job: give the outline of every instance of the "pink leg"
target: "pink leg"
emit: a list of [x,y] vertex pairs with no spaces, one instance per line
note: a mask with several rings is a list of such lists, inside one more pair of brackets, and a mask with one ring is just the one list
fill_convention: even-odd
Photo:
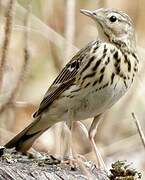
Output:
[[67,139],[66,144],[67,142],[67,146],[66,148],[64,157],[66,157],[63,159],[68,159],[64,161],[67,162],[72,166],[74,166],[76,160],[75,160],[73,152],[72,137],[73,120],[73,112],[70,111],[69,113],[69,117],[67,121],[66,120],[66,125],[67,125],[65,129],[67,131],[65,131]]
[[97,132],[97,128],[99,124],[100,120],[101,122],[102,116],[103,115],[99,115],[95,117],[94,118],[94,119],[89,130],[89,137],[93,150],[94,151],[98,162],[98,166],[104,169],[105,170],[107,170],[106,166],[100,153],[95,143],[94,138]]

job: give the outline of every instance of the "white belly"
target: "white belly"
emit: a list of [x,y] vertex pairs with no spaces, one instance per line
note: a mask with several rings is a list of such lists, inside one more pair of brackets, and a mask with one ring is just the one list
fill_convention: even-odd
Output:
[[112,83],[114,84],[108,86],[103,89],[96,91],[96,89],[83,89],[77,94],[72,98],[66,97],[64,99],[64,96],[55,101],[50,107],[46,114],[44,114],[47,123],[47,121],[48,117],[49,119],[49,123],[51,120],[52,124],[53,124],[60,121],[64,121],[70,118],[75,121],[82,120],[93,117],[101,113],[103,113],[119,100],[125,93],[127,90],[122,80],[121,79],[116,83]]
[[96,91],[96,90],[84,92],[84,90],[81,91],[79,96],[74,96],[76,97],[72,98],[69,104],[69,110],[74,112],[72,112],[72,113],[74,117],[74,120],[82,120],[88,118],[93,117],[99,114],[104,112],[108,109],[115,103],[124,95],[127,90],[123,84],[123,82],[121,81],[117,83],[117,84],[109,86],[101,90]]

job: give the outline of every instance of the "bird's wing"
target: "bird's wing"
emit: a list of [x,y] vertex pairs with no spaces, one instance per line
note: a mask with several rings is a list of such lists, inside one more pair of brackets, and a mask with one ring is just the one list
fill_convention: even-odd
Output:
[[89,43],[86,47],[80,50],[71,60],[62,70],[58,76],[54,81],[52,85],[50,86],[45,95],[41,103],[40,104],[39,108],[33,115],[34,118],[38,117],[42,112],[46,110],[51,103],[62,93],[72,85],[75,80],[75,77],[79,69],[84,58],[86,58],[91,49],[92,45],[96,42],[92,41],[94,42]]

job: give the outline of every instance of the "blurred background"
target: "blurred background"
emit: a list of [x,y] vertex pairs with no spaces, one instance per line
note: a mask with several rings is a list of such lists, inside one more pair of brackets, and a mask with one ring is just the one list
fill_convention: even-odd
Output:
[[[145,132],[145,85],[144,71],[145,63],[144,59],[145,53],[145,0],[134,1],[130,0],[77,0],[20,0],[1,0],[0,3],[0,92],[0,145],[4,144],[33,120],[32,115],[38,106],[48,88],[62,68],[78,50],[86,45],[90,41],[97,38],[97,29],[95,23],[89,18],[79,13],[81,8],[92,9],[96,9],[102,7],[107,7],[114,8],[125,11],[132,19],[136,30],[136,34],[138,49],[140,60],[140,70],[137,78],[129,92],[115,105],[106,113],[104,121],[101,122],[96,137],[96,142],[108,167],[114,162],[118,160],[126,160],[129,162],[133,162],[133,166],[142,172],[145,170],[145,150],[141,142],[134,120],[131,115],[133,111]],[[37,150],[43,152],[47,152],[55,155],[59,157],[65,150],[65,129],[64,123],[58,123],[39,138],[34,145]],[[73,134],[74,148],[76,152],[95,162],[95,157],[87,137],[82,131],[77,124],[74,124]],[[92,119],[82,121],[88,130],[89,129]]]

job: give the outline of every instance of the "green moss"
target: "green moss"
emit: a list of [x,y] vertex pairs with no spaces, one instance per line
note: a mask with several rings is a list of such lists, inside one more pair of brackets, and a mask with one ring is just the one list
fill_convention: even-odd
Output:
[[125,161],[118,161],[112,164],[112,168],[110,170],[111,173],[109,177],[110,179],[111,180],[136,180],[141,179],[141,173],[140,173],[131,167],[131,164],[127,164],[127,162]]

